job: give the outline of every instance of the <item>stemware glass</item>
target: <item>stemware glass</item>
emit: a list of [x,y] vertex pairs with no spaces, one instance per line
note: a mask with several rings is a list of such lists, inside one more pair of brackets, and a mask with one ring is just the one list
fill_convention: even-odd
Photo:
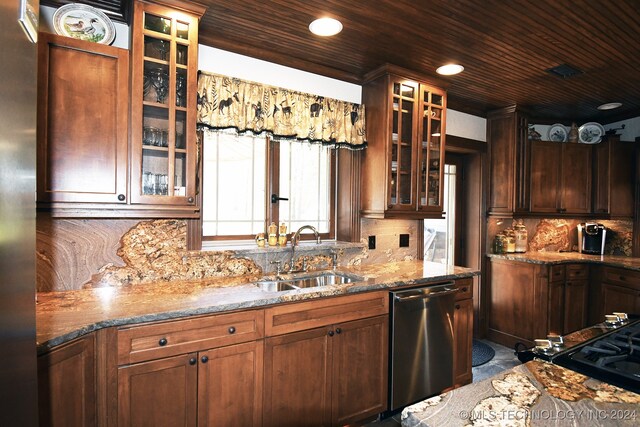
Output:
[[156,102],[161,103],[165,103],[165,98],[168,92],[168,76],[166,72],[160,68],[156,69],[149,70],[149,79],[151,84],[154,88],[156,92]]
[[185,107],[186,105],[185,93],[186,83],[186,79],[184,75],[178,74],[176,77],[176,105],[179,107]]

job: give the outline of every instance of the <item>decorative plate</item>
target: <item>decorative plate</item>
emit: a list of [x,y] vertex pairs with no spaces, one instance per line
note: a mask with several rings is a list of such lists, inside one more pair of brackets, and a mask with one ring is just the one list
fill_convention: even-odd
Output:
[[568,137],[567,131],[564,125],[560,124],[554,124],[549,128],[548,135],[548,140],[555,142],[566,142]]
[[602,136],[606,133],[602,125],[598,123],[594,122],[589,122],[584,124],[578,129],[579,133],[579,142],[586,144],[595,144],[601,142]]
[[54,28],[57,34],[78,39],[105,44],[111,44],[115,37],[115,28],[111,20],[101,11],[93,7],[86,5],[73,3],[64,5],[56,10],[53,16],[53,20]]

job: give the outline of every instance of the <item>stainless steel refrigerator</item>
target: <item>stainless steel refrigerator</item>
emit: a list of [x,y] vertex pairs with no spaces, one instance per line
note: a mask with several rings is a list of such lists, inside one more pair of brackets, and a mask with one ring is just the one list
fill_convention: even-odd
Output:
[[0,219],[0,426],[37,426],[37,382],[35,324],[35,212],[36,132],[36,45],[30,42],[17,20],[21,0],[3,0],[0,5]]

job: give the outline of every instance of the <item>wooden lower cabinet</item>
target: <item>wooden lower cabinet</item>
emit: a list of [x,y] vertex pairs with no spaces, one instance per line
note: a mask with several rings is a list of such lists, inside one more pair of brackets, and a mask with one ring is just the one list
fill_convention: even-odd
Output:
[[125,366],[118,369],[118,426],[214,426],[225,425],[262,426],[262,373],[264,340],[250,342]]
[[382,412],[386,409],[388,364],[387,354],[388,316],[377,317],[350,322],[336,326],[333,344],[332,410],[332,424],[340,426],[356,421],[362,420]]
[[491,259],[490,284],[490,307],[488,336],[490,340],[512,348],[518,343],[531,347],[535,338],[543,338],[548,334],[564,334],[585,327],[587,323],[589,305],[588,266],[583,264],[551,265],[496,259]]
[[582,329],[588,325],[588,298],[589,284],[588,280],[567,280],[565,284],[564,293],[564,320],[563,333],[566,334]]
[[640,314],[640,291],[636,290],[632,288],[608,283],[602,283],[603,309],[603,314],[610,314],[614,312],[622,312],[630,314]]
[[[198,380],[198,426],[236,426],[256,427],[262,425],[262,385],[264,340],[260,340],[211,350],[199,353]],[[201,362],[207,360],[206,364]]]
[[473,328],[473,316],[474,312],[473,299],[463,299],[455,303],[454,322],[453,330],[454,332],[454,386],[458,387],[472,382],[472,350]]
[[39,426],[79,427],[96,425],[96,381],[95,358],[95,338],[92,334],[64,345],[38,357],[38,390]]
[[264,426],[321,426],[342,425],[372,417],[386,409],[387,381],[388,316],[385,315],[266,338],[265,350]]
[[599,297],[600,303],[600,307],[590,310],[590,314],[599,322],[603,321],[606,314],[611,314],[614,312],[624,312],[630,314],[640,315],[640,271],[604,266],[597,271],[596,278],[596,283],[591,283],[591,288]]
[[195,426],[197,415],[197,383],[198,377],[197,354],[193,353],[118,368],[118,427],[132,426],[139,427],[162,427]]

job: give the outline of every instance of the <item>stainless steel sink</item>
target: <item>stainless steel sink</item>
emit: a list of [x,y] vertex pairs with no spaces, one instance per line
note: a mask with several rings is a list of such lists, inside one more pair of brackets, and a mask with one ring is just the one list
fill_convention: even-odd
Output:
[[255,285],[268,292],[275,292],[299,289],[320,287],[325,286],[345,284],[365,280],[364,278],[354,275],[350,275],[340,272],[330,272],[324,271],[299,275],[295,277],[280,277],[273,279],[262,280],[255,283]]

